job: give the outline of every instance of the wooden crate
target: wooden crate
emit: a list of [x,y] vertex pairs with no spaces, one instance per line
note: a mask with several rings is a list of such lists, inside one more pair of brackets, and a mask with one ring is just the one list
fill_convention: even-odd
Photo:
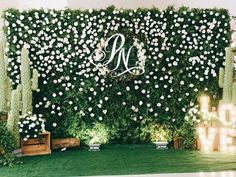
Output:
[[174,149],[182,149],[183,147],[183,138],[181,137],[175,137],[174,140]]
[[51,136],[50,132],[46,131],[40,134],[41,137],[39,138],[34,138],[30,139],[27,141],[21,141],[22,155],[25,156],[43,155],[47,154],[51,154],[51,147],[50,142]]
[[64,138],[60,139],[53,139],[52,142],[52,149],[54,150],[66,148],[78,148],[80,145],[80,139],[76,138]]

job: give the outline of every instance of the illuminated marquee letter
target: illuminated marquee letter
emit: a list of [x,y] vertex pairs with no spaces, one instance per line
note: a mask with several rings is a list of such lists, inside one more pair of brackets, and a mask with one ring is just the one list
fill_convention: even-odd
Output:
[[216,134],[216,129],[212,127],[198,127],[198,134],[201,147],[199,148],[203,151],[213,151],[214,149],[214,145]]

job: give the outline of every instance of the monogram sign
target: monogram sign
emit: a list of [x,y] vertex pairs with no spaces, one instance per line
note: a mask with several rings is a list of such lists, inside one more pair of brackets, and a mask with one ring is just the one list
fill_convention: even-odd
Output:
[[[127,52],[127,54],[125,50],[125,37],[123,34],[117,33],[108,38],[106,41],[102,40],[97,49],[91,54],[90,58],[90,62],[101,70],[105,70],[104,71],[100,71],[104,74],[109,72],[111,73],[115,73],[115,76],[120,76],[124,74],[129,73],[133,75],[140,75],[144,73],[145,71],[145,62],[146,58],[145,54],[146,50],[144,49],[143,48],[144,44],[142,43],[138,43],[138,39],[134,39],[134,42],[132,46],[130,46]],[[130,67],[130,56],[131,52],[135,52],[134,51],[135,46],[137,49],[137,59],[134,65]],[[125,68],[121,71],[120,72],[120,67]],[[113,67],[109,68],[112,63]]]

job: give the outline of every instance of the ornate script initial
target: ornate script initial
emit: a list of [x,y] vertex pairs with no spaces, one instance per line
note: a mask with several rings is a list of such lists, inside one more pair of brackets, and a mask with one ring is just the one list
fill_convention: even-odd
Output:
[[[115,67],[113,68],[108,69],[113,72],[117,71],[119,67],[123,64],[125,68],[125,70],[117,73],[116,76],[120,76],[126,73],[129,73],[135,75],[140,75],[144,73],[145,72],[144,65],[142,66],[138,65],[138,66],[129,67],[129,62],[130,54],[132,50],[132,49],[137,46],[133,45],[131,46],[126,55],[124,46],[125,44],[125,38],[123,34],[121,34],[117,33],[108,38],[103,45],[100,45],[103,47],[100,47],[93,52],[90,57],[91,61],[92,64],[98,67],[108,67],[109,64],[112,63],[116,62]],[[141,59],[141,63],[146,63],[142,61],[147,57],[143,57],[143,58],[137,60],[137,64]],[[112,46],[110,50],[108,49],[109,45],[112,41]],[[111,53],[108,59],[107,58],[107,53]],[[138,51],[141,50],[139,46]],[[145,51],[143,52],[141,53],[145,53]]]

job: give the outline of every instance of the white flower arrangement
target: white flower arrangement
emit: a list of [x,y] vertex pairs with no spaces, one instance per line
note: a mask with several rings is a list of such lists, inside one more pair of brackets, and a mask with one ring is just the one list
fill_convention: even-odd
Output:
[[19,123],[18,121],[19,128],[19,132],[23,141],[26,141],[31,138],[36,138],[38,137],[40,133],[45,131],[45,121],[42,114],[39,114],[38,116],[34,114],[32,116],[30,111],[28,114],[23,115],[19,117],[20,119]]

